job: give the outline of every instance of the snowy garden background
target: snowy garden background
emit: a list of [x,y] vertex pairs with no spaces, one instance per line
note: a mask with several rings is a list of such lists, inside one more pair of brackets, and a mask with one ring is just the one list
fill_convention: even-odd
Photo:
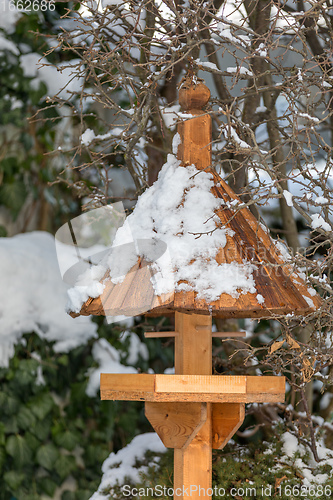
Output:
[[121,487],[129,483],[139,489],[159,484],[172,487],[172,457],[148,425],[140,403],[99,401],[99,373],[173,372],[173,343],[143,338],[144,329],[170,329],[169,319],[136,317],[108,324],[103,317],[72,319],[66,312],[68,285],[62,280],[56,253],[54,236],[59,227],[86,210],[121,201],[129,214],[141,193],[154,183],[171,150],[177,120],[183,117],[177,99],[177,86],[188,69],[205,80],[211,91],[214,166],[247,205],[289,248],[288,258],[300,267],[323,298],[323,308],[305,318],[287,318],[274,321],[218,320],[216,329],[247,331],[245,343],[213,341],[214,373],[285,374],[288,380],[285,405],[248,405],[245,423],[224,451],[215,453],[213,484],[226,488],[268,487],[281,498],[297,498],[303,486],[308,499],[313,497],[310,488],[325,499],[333,489],[332,307],[332,155],[333,151],[332,8],[328,2],[283,2],[277,0],[181,2],[160,1],[39,2],[35,9],[24,9],[25,2],[0,0],[0,405],[0,500],[62,499],[99,500],[126,498]]

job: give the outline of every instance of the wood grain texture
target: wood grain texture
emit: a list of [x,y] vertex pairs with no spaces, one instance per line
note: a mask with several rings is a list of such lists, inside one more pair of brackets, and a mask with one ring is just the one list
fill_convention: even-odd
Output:
[[154,291],[151,279],[153,275],[149,266],[144,261],[144,265],[139,267],[136,271],[131,285],[128,289],[121,306],[122,314],[129,316],[135,316],[150,309],[152,305],[154,296]]
[[100,297],[104,306],[105,311],[109,316],[116,315],[122,315],[122,305],[124,301],[127,294],[130,290],[136,275],[140,268],[140,262],[139,260],[126,276],[123,282],[113,286],[110,294],[105,298],[103,294]]
[[[226,332],[221,332],[213,331],[215,332],[211,332],[211,337],[214,338],[244,338],[246,337],[246,333],[245,331],[241,331],[237,332],[236,331]],[[166,332],[160,331],[162,332],[145,332],[144,335],[145,338],[163,338],[174,337],[178,335],[178,332],[172,331],[164,331]],[[197,328],[197,331],[202,331],[202,328]]]
[[232,331],[230,332],[212,332],[212,337],[215,338],[238,338],[246,338],[246,332],[241,331],[237,332]]
[[124,315],[133,316],[141,314],[154,307],[159,307],[162,303],[166,304],[173,299],[173,295],[170,294],[159,297],[155,295],[152,282],[153,272],[149,264],[144,260],[139,259],[126,276],[123,282],[117,284],[113,284],[110,277],[105,283],[105,288],[101,296],[95,299],[89,299],[83,307],[81,312],[93,314],[97,310],[101,314],[108,316]]
[[178,128],[178,132],[181,136],[182,140],[178,148],[178,157],[182,162],[184,166],[195,164],[197,169],[202,170],[206,169],[211,163],[211,119],[209,115],[202,112],[192,112],[194,118],[179,123]]
[[178,332],[172,331],[164,331],[166,332],[160,331],[162,332],[145,332],[144,335],[145,338],[163,338],[174,337],[178,335]]
[[[174,449],[174,487],[175,491],[174,500],[187,500],[190,498],[194,500],[210,500],[211,496],[207,493],[212,486],[212,470],[211,423],[211,405],[207,404],[207,421],[195,437],[185,449]],[[185,490],[189,494],[181,495],[177,495],[178,487],[181,492]],[[188,495],[192,492],[191,496]]]
[[[211,315],[186,314],[175,312],[175,331],[179,332],[175,340],[175,377],[180,378],[181,391],[189,383],[196,391],[200,385],[192,384],[191,381],[203,379],[210,384],[206,377],[212,377],[212,341],[211,337],[212,325],[212,319]],[[174,481],[175,489],[180,486],[181,490],[196,485],[204,489],[204,494],[199,498],[209,499],[211,495],[207,495],[207,490],[212,486],[212,444],[211,403],[207,400],[206,405],[207,417],[206,421],[185,449],[174,449]],[[166,379],[160,378],[155,382],[162,390]],[[174,494],[174,499],[185,500],[186,496]],[[176,379],[172,378],[169,383]],[[182,392],[183,398],[186,393]],[[186,397],[181,400],[186,401]],[[194,499],[198,497],[194,494]]]
[[224,447],[243,423],[245,415],[245,403],[214,403],[212,406],[212,447],[215,449],[223,449]]
[[145,415],[160,438],[166,447],[178,449],[187,447],[207,420],[207,403],[159,403],[145,402]]
[[129,400],[159,402],[255,402],[283,402],[285,397],[285,377],[232,376],[206,375],[199,376],[195,375],[171,375],[149,374],[101,374],[101,399],[106,400]]
[[[211,375],[212,371],[212,346],[211,333],[212,317],[208,315],[192,314],[186,314],[175,312],[175,329],[178,333],[175,343],[175,373],[189,375]],[[200,332],[196,330],[197,326],[203,327]]]
[[[196,375],[155,375],[155,393],[162,393],[171,392],[180,393],[204,394],[211,393],[236,394],[245,394],[247,382],[245,376],[230,376]],[[200,354],[196,356],[200,359]]]

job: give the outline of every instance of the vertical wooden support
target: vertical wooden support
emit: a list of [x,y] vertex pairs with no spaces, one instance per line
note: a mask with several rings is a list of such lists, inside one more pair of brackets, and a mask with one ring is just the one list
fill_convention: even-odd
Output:
[[[191,492],[191,500],[207,500],[212,497],[205,495],[211,486],[212,468],[212,437],[211,414],[211,403],[207,403],[207,420],[187,447],[174,450],[174,486],[175,494],[174,499],[181,500],[188,498]],[[210,315],[186,314],[175,312],[175,329],[178,333],[175,339],[175,374],[204,375],[210,375],[212,371],[212,339],[211,335],[212,319]],[[196,326],[206,327],[197,331]]]
[[[190,495],[192,500],[211,500],[210,494],[212,483],[212,448],[222,449],[241,424],[244,418],[244,404],[217,404],[207,403],[207,419],[195,436],[186,447],[179,448],[174,450],[174,478],[175,500],[185,500]],[[184,81],[179,93],[179,102],[183,110],[189,113],[194,117],[179,123],[178,128],[180,139],[177,155],[183,166],[194,164],[199,171],[211,166],[211,117],[201,109],[208,103],[210,96],[210,91],[202,82],[195,83],[189,78]],[[175,370],[175,374],[204,375],[212,375],[212,319],[210,315],[186,314],[176,312],[175,321]]]
[[181,140],[178,149],[177,156],[184,166],[190,165],[194,164],[198,170],[203,170],[211,165],[211,149],[212,127],[210,115],[204,112],[201,108],[207,104],[210,97],[210,92],[207,86],[201,83],[195,85],[190,81],[185,80],[179,92],[179,102],[183,110],[190,113],[193,117],[178,124],[178,130]]
[[[183,82],[179,92],[179,102],[183,110],[187,111],[194,117],[179,123],[178,128],[180,139],[177,155],[184,167],[193,164],[199,169],[205,169],[211,165],[211,117],[200,109],[207,104],[210,97],[210,90],[203,83],[193,83],[191,77]],[[185,500],[192,493],[191,500],[207,500],[211,498],[206,492],[211,488],[212,474],[212,430],[211,419],[212,407],[211,403],[207,403],[207,420],[187,447],[174,450],[174,500]],[[208,315],[187,314],[175,312],[175,329],[178,334],[175,338],[175,374],[201,375],[212,375],[212,317]]]

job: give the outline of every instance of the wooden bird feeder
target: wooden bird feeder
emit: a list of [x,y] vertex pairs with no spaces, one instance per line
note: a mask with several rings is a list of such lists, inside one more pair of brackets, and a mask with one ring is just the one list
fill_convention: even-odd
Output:
[[[211,117],[203,108],[207,105],[210,95],[208,88],[201,82],[195,83],[188,79],[183,84],[179,92],[179,101],[184,112],[191,116],[177,125],[180,136],[177,156],[184,168],[190,165],[210,173],[214,182],[211,191],[214,196],[222,200],[221,207],[216,213],[222,226],[231,230],[226,237],[227,241],[214,258],[218,265],[256,261],[257,265],[253,271],[256,292],[243,293],[236,297],[224,292],[214,302],[198,297],[197,292],[177,290],[171,295],[161,296],[156,295],[151,284],[152,271],[149,266],[142,266],[143,259],[139,259],[122,283],[114,284],[109,273],[104,280],[105,288],[101,297],[88,299],[79,314],[116,314],[135,315],[138,305],[146,304],[149,315],[175,314],[175,332],[147,332],[146,337],[175,337],[175,375],[145,374],[101,374],[101,398],[105,400],[128,400],[145,401],[145,414],[166,447],[174,448],[174,499],[187,499],[186,490],[192,487],[192,500],[206,500],[212,497],[212,449],[222,449],[244,421],[245,403],[256,402],[282,402],[285,396],[285,378],[272,376],[228,376],[212,375],[212,337],[240,337],[242,333],[212,332],[212,317],[258,318],[291,313],[303,315],[316,309],[320,303],[318,296],[288,264],[268,233],[247,208],[234,208],[240,201],[236,195],[211,167]],[[258,302],[258,294],[264,299]]]

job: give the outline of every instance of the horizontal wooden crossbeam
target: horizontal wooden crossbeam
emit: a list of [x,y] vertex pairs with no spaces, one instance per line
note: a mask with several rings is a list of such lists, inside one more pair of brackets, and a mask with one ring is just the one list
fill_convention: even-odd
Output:
[[[246,337],[246,333],[245,331],[241,331],[239,332],[212,332],[212,338],[244,338]],[[178,336],[178,332],[174,331],[164,331],[166,332],[161,331],[157,332],[153,331],[154,332],[145,332],[144,334],[145,338],[161,338],[174,337]],[[198,332],[201,328],[197,327]]]
[[285,378],[272,376],[231,376],[209,375],[173,375],[151,374],[101,374],[101,400],[137,400],[156,402],[236,402],[240,403],[259,402],[283,402],[285,398]]
[[145,338],[161,338],[174,337],[178,336],[178,332],[172,331],[153,331],[151,332],[145,332],[144,335]]

